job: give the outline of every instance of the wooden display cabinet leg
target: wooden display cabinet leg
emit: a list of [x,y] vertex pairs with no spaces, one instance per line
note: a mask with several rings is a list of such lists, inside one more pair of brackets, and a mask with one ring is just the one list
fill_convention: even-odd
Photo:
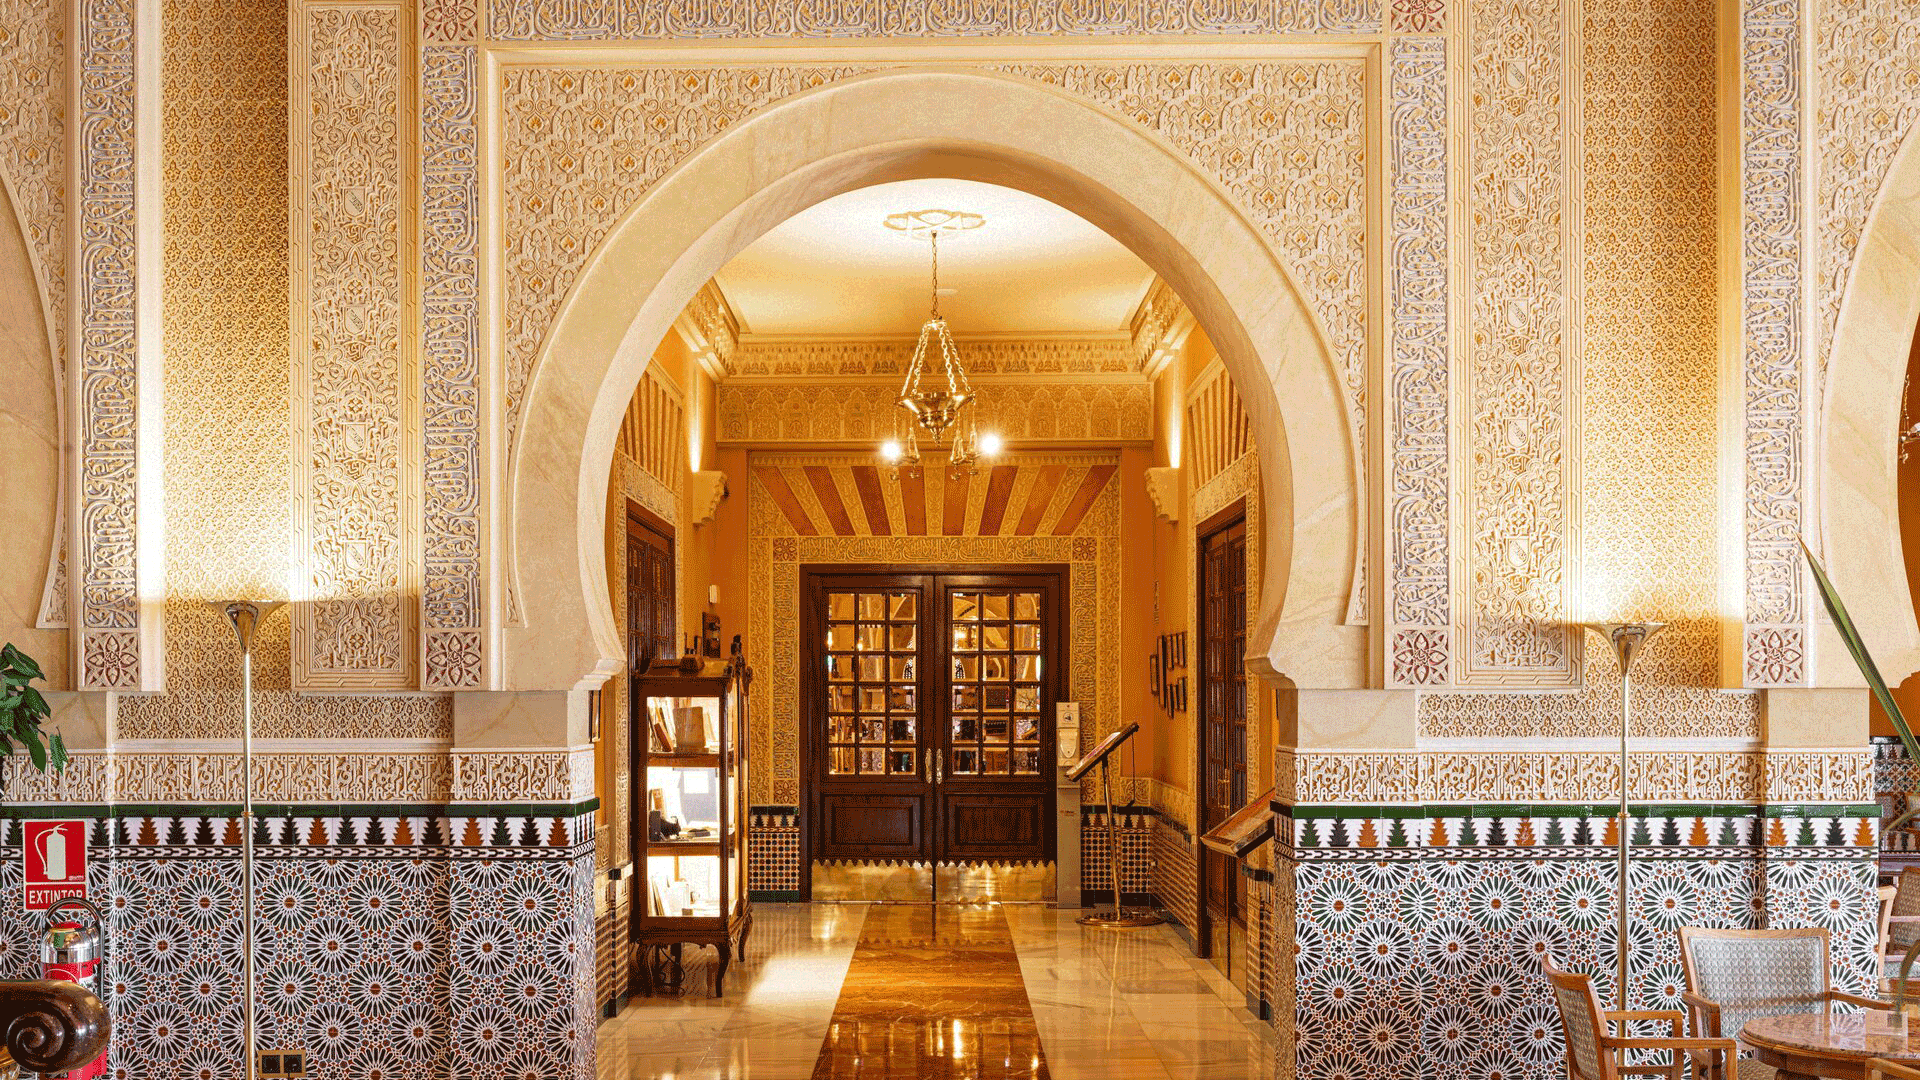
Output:
[[731,961],[731,948],[729,944],[722,943],[716,946],[718,957],[714,975],[713,990],[713,996],[717,998],[722,996],[724,979]]

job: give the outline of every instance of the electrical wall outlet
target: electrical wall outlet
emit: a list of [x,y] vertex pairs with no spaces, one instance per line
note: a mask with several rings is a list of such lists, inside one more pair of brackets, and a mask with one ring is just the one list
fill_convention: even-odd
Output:
[[278,1050],[261,1053],[259,1075],[264,1080],[287,1080],[287,1078],[304,1078],[308,1076],[306,1055],[301,1050]]

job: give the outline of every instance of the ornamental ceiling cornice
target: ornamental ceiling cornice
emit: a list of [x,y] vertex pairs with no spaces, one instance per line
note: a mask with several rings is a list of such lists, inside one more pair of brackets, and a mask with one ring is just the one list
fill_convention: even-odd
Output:
[[[1156,276],[1128,320],[1127,328],[1103,333],[1021,332],[955,334],[972,376],[1047,377],[1157,375],[1185,341],[1196,324],[1191,312],[1170,286]],[[916,335],[781,335],[741,332],[739,320],[719,283],[709,280],[695,295],[675,324],[680,337],[715,381],[757,378],[902,376],[917,339]]]
[[[1129,382],[1142,381],[1131,338],[1118,333],[1100,336],[1013,338],[956,335],[956,342],[971,377],[1043,377],[1053,381],[1063,377],[1119,377]],[[898,378],[904,374],[917,339],[910,336],[874,338],[758,338],[742,337],[726,369],[726,379],[835,376]]]

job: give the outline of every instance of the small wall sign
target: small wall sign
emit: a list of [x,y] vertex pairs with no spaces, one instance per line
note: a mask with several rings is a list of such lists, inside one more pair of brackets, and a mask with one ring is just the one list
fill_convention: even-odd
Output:
[[58,901],[67,898],[85,898],[87,890],[87,822],[78,820],[23,822],[24,906],[29,911],[45,910]]

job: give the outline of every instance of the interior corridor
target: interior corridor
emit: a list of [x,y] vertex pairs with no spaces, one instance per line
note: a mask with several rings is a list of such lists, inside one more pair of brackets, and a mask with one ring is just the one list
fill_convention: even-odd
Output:
[[[723,997],[707,997],[707,959],[688,956],[686,997],[638,997],[599,1030],[599,1080],[878,1080],[884,1078],[1107,1080],[1191,1080],[1273,1076],[1273,1030],[1241,1005],[1241,993],[1165,925],[1122,932],[1079,926],[1075,911],[1032,905],[757,904],[749,955],[732,966]],[[1000,956],[1018,966],[1001,977]]]

